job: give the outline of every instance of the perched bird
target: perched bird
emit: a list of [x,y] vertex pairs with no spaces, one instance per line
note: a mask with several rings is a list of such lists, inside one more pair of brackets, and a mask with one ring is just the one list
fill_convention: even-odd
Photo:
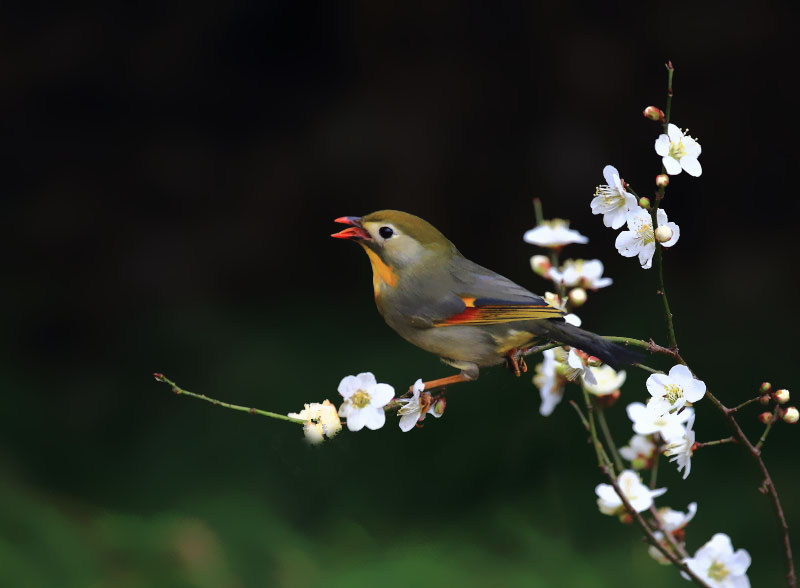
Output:
[[480,368],[506,363],[518,375],[527,369],[523,357],[525,352],[538,345],[554,342],[574,347],[598,358],[614,367],[639,361],[639,354],[565,322],[562,311],[550,305],[543,299],[504,277],[465,258],[441,232],[420,217],[396,210],[382,210],[360,217],[339,217],[335,222],[351,225],[331,237],[356,241],[367,253],[373,272],[373,285],[376,305],[387,324],[409,342],[440,357],[443,362],[461,370],[460,374],[425,382],[425,390],[477,379]]

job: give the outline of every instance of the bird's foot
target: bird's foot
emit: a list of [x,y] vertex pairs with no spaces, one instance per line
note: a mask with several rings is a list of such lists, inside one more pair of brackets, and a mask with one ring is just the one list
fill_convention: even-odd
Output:
[[526,373],[528,368],[523,356],[521,348],[514,348],[506,353],[507,367],[513,372],[515,376],[519,377],[522,373]]

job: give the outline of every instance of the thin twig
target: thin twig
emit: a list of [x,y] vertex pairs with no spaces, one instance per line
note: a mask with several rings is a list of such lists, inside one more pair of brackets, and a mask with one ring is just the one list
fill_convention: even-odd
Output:
[[212,404],[233,410],[243,412],[250,414],[255,414],[279,420],[300,424],[304,424],[303,420],[292,418],[281,414],[244,406],[232,404],[214,399],[205,395],[194,393],[184,389],[162,374],[156,372],[153,377],[158,381],[168,384],[172,389],[173,393],[180,395],[184,395],[203,400]]
[[772,414],[772,417],[766,425],[764,430],[760,438],[756,444],[754,448],[760,452],[772,428],[778,417],[780,407],[776,406]]
[[693,451],[702,448],[706,447],[732,443],[736,444],[739,441],[733,436],[721,439],[707,442],[697,442],[693,445],[692,449]]
[[760,395],[756,397],[752,398],[740,404],[735,407],[729,409],[730,412],[736,412],[741,409],[759,400],[760,400]]
[[602,432],[615,466],[617,472],[622,472],[624,468],[624,465],[612,437],[605,417],[604,410],[595,405],[597,410],[596,411],[597,420],[600,426],[601,433]]

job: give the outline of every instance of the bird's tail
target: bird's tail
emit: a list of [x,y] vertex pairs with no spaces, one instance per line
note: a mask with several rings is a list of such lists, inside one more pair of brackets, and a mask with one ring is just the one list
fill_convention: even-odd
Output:
[[639,351],[608,341],[600,336],[564,322],[557,322],[553,320],[540,321],[543,334],[553,341],[576,348],[598,358],[615,369],[631,364],[639,363],[645,355]]

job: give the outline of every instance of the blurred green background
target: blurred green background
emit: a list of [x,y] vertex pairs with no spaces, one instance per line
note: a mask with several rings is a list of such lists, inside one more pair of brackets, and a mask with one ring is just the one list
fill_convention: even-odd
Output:
[[[593,489],[602,480],[579,422],[566,404],[544,419],[530,377],[514,378],[504,369],[484,370],[478,383],[453,388],[444,417],[403,435],[392,418],[380,432],[344,433],[318,449],[306,446],[299,427],[225,410],[173,394],[150,375],[159,370],[189,390],[285,414],[335,394],[341,377],[367,370],[401,391],[416,379],[449,375],[452,370],[398,338],[373,308],[369,264],[356,246],[331,240],[332,218],[392,207],[420,214],[441,229],[469,257],[541,293],[546,286],[527,266],[534,249],[520,240],[533,221],[530,197],[542,197],[546,216],[565,216],[592,241],[565,253],[602,259],[616,284],[591,296],[581,315],[587,328],[600,333],[666,339],[653,274],[615,253],[613,233],[588,208],[604,164],[612,163],[643,194],[659,169],[652,145],[658,130],[639,115],[646,104],[663,105],[666,58],[676,63],[674,120],[701,139],[702,178],[675,177],[664,206],[682,230],[681,240],[666,256],[666,275],[682,353],[714,392],[730,405],[748,399],[763,379],[791,389],[798,373],[790,356],[797,322],[791,310],[796,257],[793,146],[786,135],[793,36],[788,3],[693,4],[623,10],[528,4],[256,3],[170,4],[43,10],[31,3],[5,7],[2,55],[5,144],[2,317],[0,341],[0,585],[19,587],[189,587],[419,585],[586,587],[681,586],[685,581],[650,559],[637,531],[597,512]],[[696,499],[700,511],[686,534],[691,552],[720,530],[753,555],[752,585],[780,586],[784,567],[775,523],[756,470],[735,445],[699,451],[687,482],[663,463],[661,479],[670,490],[658,503],[682,510]],[[797,429],[778,425],[768,441],[766,457],[792,527],[800,520],[796,467]],[[630,372],[622,400],[608,415],[619,445],[632,433],[623,406],[645,398],[644,373]],[[702,442],[728,435],[719,415],[701,402],[695,427]],[[755,409],[742,418],[747,432],[759,435]]]

